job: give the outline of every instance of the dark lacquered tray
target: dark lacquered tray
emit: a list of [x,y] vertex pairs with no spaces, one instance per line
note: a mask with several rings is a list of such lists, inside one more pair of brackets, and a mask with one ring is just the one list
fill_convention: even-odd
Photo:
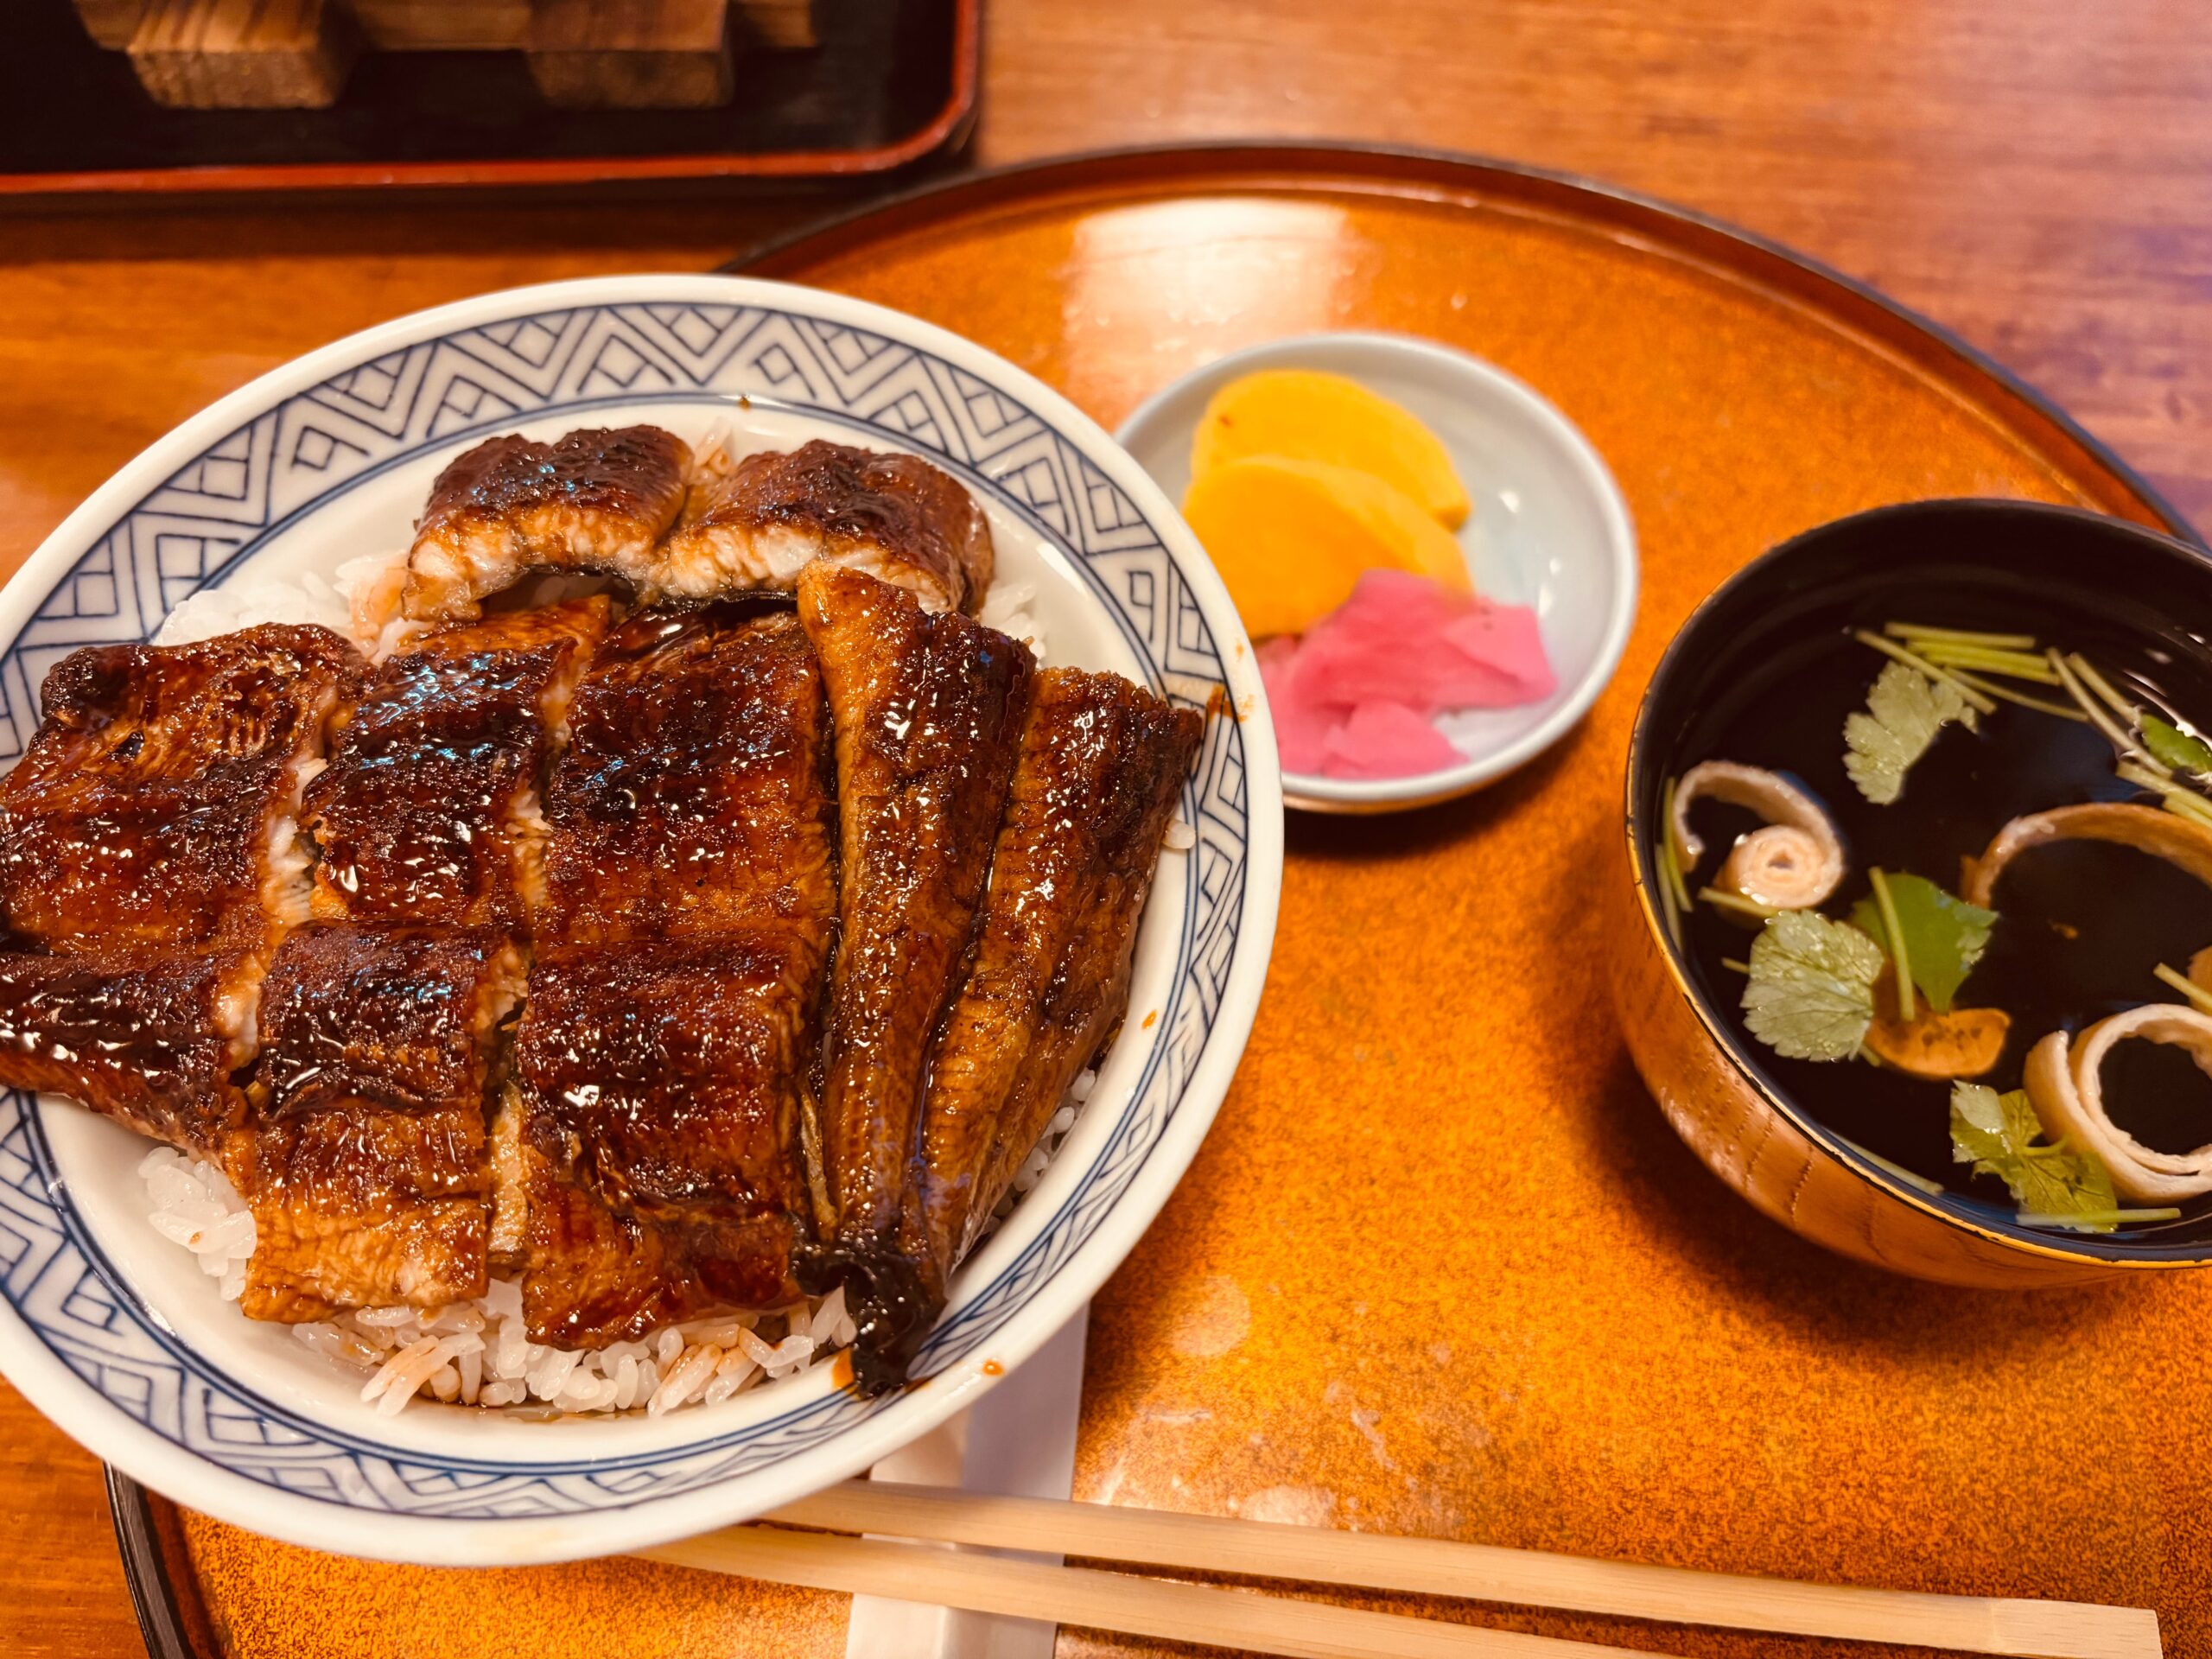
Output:
[[823,0],[817,11],[819,47],[788,51],[739,45],[734,97],[721,109],[689,111],[555,111],[538,97],[519,53],[408,51],[364,56],[336,107],[306,111],[187,111],[160,108],[142,91],[124,55],[96,48],[76,22],[68,0],[10,0],[0,58],[0,197],[454,186],[588,186],[622,181],[823,181],[889,175],[958,146],[968,132],[975,109],[981,0]]

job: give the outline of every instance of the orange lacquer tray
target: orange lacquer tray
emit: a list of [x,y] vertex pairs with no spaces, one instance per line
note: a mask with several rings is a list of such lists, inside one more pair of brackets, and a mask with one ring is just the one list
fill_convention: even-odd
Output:
[[[1779,1230],[1722,1188],[1673,1136],[1630,1067],[1605,995],[1598,899],[1620,853],[1623,755],[1637,698],[1667,638],[1707,590],[1764,547],[1824,519],[1910,497],[2001,494],[2071,502],[2181,530],[2146,486],[2037,397],[1955,341],[1829,273],[1708,223],[1590,185],[1459,159],[1319,148],[1231,148],[1100,156],[957,181],[770,249],[749,270],[851,292],[950,327],[1053,383],[1109,428],[1166,379],[1221,353],[1277,335],[1337,327],[1402,330],[1467,348],[1519,375],[1560,406],[1610,461],[1634,512],[1644,559],[1641,614],[1618,678],[1583,727],[1543,761],[1467,801],[1396,818],[1294,819],[1268,993],[1236,1085],[1179,1192],[1093,1308],[1076,1495],[1179,1510],[1268,1516],[1726,1570],[1985,1595],[2049,1596],[2157,1607],[2171,1654],[2212,1652],[2212,1274],[2134,1275],[2111,1289],[2017,1294],[1934,1288],[1831,1256]],[[313,1554],[156,1505],[149,1517],[185,1622],[234,1656],[576,1659],[841,1655],[842,1600],[626,1561],[482,1574],[367,1565]],[[1686,1655],[1836,1654],[1850,1648],[1376,1596],[1365,1604]],[[1162,1650],[1066,1629],[1061,1656]]]

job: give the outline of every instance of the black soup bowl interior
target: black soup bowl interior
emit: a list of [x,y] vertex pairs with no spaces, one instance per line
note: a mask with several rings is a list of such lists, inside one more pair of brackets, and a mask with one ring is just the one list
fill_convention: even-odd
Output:
[[[1662,892],[1656,846],[1666,783],[1706,759],[1773,769],[1796,782],[1827,808],[1846,842],[1847,875],[1823,912],[1839,918],[1869,888],[1869,868],[1913,872],[1957,893],[1962,868],[2012,817],[2069,804],[2156,799],[2116,777],[2114,746],[2094,727],[2004,703],[1974,732],[1948,725],[1910,772],[1897,804],[1868,803],[1847,775],[1843,728],[1887,660],[1852,636],[1893,622],[2023,635],[2086,657],[2138,701],[2212,728],[2212,559],[2202,550],[2126,522],[2075,510],[2006,501],[1926,502],[1872,511],[1813,530],[1768,552],[1719,589],[1688,622],[1662,660],[1637,721],[1630,783],[1638,874],[1650,894]],[[1705,847],[1676,957],[1703,1017],[1738,1067],[1815,1140],[1882,1185],[1898,1185],[1890,1164],[1944,1188],[1933,1203],[1975,1230],[2101,1261],[2190,1262],[2212,1255],[2212,1195],[2184,1202],[2180,1219],[2124,1226],[2107,1235],[2019,1226],[2004,1184],[1953,1159],[1947,1084],[1858,1062],[1785,1059],[1749,1034],[1740,1007],[1752,923],[1695,899],[1737,836],[1759,822],[1743,810],[1705,800],[1692,817]],[[1958,1003],[2003,1008],[2012,1020],[2003,1057],[1982,1083],[2018,1089],[2024,1052],[2050,1030],[2078,1027],[2139,1003],[2182,1001],[2152,973],[2212,945],[2212,890],[2160,859],[2129,848],[2075,840],[2041,848],[2008,867],[1995,899],[2000,919]],[[2148,1147],[2177,1154],[2212,1142],[2212,1082],[2181,1049],[2123,1041],[2103,1073],[2113,1120]],[[2064,703],[2062,689],[2009,682],[2018,690]]]

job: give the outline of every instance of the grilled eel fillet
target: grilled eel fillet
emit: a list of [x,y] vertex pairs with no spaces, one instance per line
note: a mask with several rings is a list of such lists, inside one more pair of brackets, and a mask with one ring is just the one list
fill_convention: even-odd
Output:
[[808,1200],[797,1137],[802,1090],[813,1046],[820,958],[793,929],[770,927],[749,932],[539,948],[514,1061],[524,1105],[521,1153],[528,1191],[525,1323],[531,1339],[565,1348],[601,1347],[718,1307],[771,1308],[799,1300],[789,1268]]
[[791,589],[803,568],[818,559],[849,567],[912,591],[928,611],[974,610],[991,582],[995,555],[988,525],[969,492],[943,470],[912,454],[877,452],[816,439],[789,453],[761,453],[745,458],[726,476],[703,489],[664,549],[655,582],[671,596],[705,598],[750,588]]
[[302,782],[322,755],[327,723],[365,678],[365,665],[346,640],[322,628],[263,626],[187,646],[89,647],[57,664],[43,686],[45,720],[16,769],[0,782],[0,892],[13,948],[0,957],[0,1085],[63,1094],[149,1135],[216,1158],[245,1116],[245,1098],[232,1079],[255,1053],[255,1007],[269,950],[306,906],[305,855],[296,843],[295,818]]
[[828,793],[829,725],[819,671],[791,613],[726,604],[689,612],[642,611],[612,634],[571,705],[571,741],[548,789],[548,896],[517,1054],[518,1131],[511,1166],[523,1191],[499,1210],[502,1235],[513,1214],[529,1263],[524,1316],[533,1340],[596,1347],[716,1306],[768,1307],[796,1300],[791,1255],[812,1204],[800,1143],[818,1051],[821,989],[837,898]]
[[824,1243],[800,1264],[800,1283],[817,1295],[842,1282],[861,1333],[855,1376],[871,1391],[895,1383],[926,1330],[929,1300],[915,1260],[899,1237],[912,1224],[909,1159],[929,1041],[955,989],[1006,798],[1033,667],[1027,647],[953,612],[929,615],[911,593],[853,569],[818,561],[799,575],[799,616],[820,664],[836,736],[841,839],[840,941],[830,993],[830,1033],[820,1122],[828,1212],[819,1218]]
[[603,941],[788,922],[826,957],[836,895],[829,793],[829,734],[819,671],[790,610],[728,603],[694,610],[641,610],[610,635],[569,709],[569,742],[547,790],[547,892],[540,932],[569,942]]
[[218,1159],[246,1116],[245,1097],[232,1079],[255,1052],[255,1012],[264,963],[251,952],[124,949],[67,955],[0,953],[0,1085],[64,1095],[154,1138]]
[[607,626],[609,603],[604,596],[502,614],[431,633],[383,663],[366,694],[334,740],[329,765],[307,786],[302,818],[321,848],[311,906],[318,918],[520,926],[543,888],[538,786],[576,682]]
[[429,622],[474,619],[483,598],[534,570],[595,572],[625,577],[639,588],[651,588],[657,545],[683,505],[691,454],[687,444],[659,428],[574,430],[550,445],[509,434],[491,438],[454,460],[435,480],[411,548],[399,602],[407,619]]
[[260,1061],[251,1088],[255,1121],[233,1138],[226,1164],[255,1215],[257,1243],[248,1266],[243,1311],[256,1319],[301,1323],[356,1306],[439,1305],[485,1293],[490,1186],[483,1103],[500,1065],[500,1029],[523,992],[524,952],[506,933],[493,929],[372,927],[315,922],[293,932],[277,951],[262,995]]
[[298,1322],[353,1306],[436,1303],[480,1294],[489,1274],[492,1180],[486,1111],[505,1074],[505,1023],[520,998],[525,964],[518,938],[542,890],[539,786],[576,682],[608,625],[604,596],[486,618],[430,633],[386,661],[334,741],[331,762],[308,787],[302,817],[321,847],[312,903],[316,916],[346,923],[294,934],[279,951],[264,997],[264,1055],[251,1090],[251,1131],[232,1143],[232,1175],[255,1212],[260,1242],[249,1266],[245,1309],[252,1317]]
[[304,915],[306,856],[293,842],[301,786],[323,753],[326,728],[343,700],[358,694],[365,667],[349,643],[325,628],[265,626],[183,646],[105,646],[79,651],[55,665],[43,685],[44,721],[22,760],[0,785],[0,906],[15,939],[58,952],[138,946],[265,949],[285,922]]
[[938,1288],[969,1247],[1078,1073],[1097,1052],[1124,1010],[1137,924],[1179,792],[1203,735],[1203,716],[1171,705],[1117,676],[1053,668],[1038,675],[1020,739],[1006,817],[998,836],[968,976],[936,1041],[920,1126],[917,1179],[931,1279]]

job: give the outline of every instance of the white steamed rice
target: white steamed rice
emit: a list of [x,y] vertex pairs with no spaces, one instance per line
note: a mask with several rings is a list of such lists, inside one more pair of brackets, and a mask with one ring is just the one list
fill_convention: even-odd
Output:
[[[715,1405],[760,1384],[801,1373],[850,1344],[857,1334],[842,1290],[772,1313],[729,1313],[681,1322],[598,1351],[563,1350],[530,1342],[524,1331],[520,1283],[500,1279],[481,1297],[430,1309],[399,1306],[352,1311],[333,1320],[295,1325],[292,1334],[314,1351],[365,1375],[360,1397],[384,1415],[396,1414],[417,1398],[541,1415],[618,1413],[639,1408],[653,1416],[688,1405]],[[225,1175],[213,1164],[160,1146],[139,1164],[155,1231],[192,1253],[228,1302],[240,1298],[257,1238],[253,1216]],[[991,1219],[994,1230],[1040,1179],[1096,1082],[1095,1071],[1080,1074]]]
[[[851,1343],[856,1332],[842,1291],[783,1310],[690,1319],[599,1351],[563,1351],[530,1342],[524,1332],[519,1281],[493,1281],[486,1296],[436,1308],[389,1307],[353,1311],[334,1320],[292,1326],[296,1338],[316,1352],[365,1375],[361,1398],[392,1415],[417,1398],[544,1415],[645,1410],[651,1416],[690,1405],[713,1405],[765,1382],[799,1374]],[[261,623],[321,625],[353,636],[376,658],[397,644],[393,624],[365,640],[353,627],[353,595],[371,587],[405,555],[373,554],[346,562],[327,580],[308,573],[296,580],[245,576],[194,592],[168,613],[156,643],[186,644]],[[251,1212],[214,1165],[159,1147],[140,1162],[154,1230],[194,1255],[227,1301],[239,1299],[256,1240]],[[984,1230],[988,1237],[1041,1178],[1097,1080],[1093,1070],[1078,1076]],[[1042,665],[1046,642],[1034,611],[1035,588],[1001,580],[988,590],[978,620],[1027,643]],[[1167,850],[1182,852],[1196,842],[1190,826],[1178,819],[1167,830]]]
[[985,626],[1027,644],[1039,667],[1047,664],[1044,632],[1034,613],[1035,589],[1030,584],[995,580],[986,591],[984,601],[977,613],[977,620]]

